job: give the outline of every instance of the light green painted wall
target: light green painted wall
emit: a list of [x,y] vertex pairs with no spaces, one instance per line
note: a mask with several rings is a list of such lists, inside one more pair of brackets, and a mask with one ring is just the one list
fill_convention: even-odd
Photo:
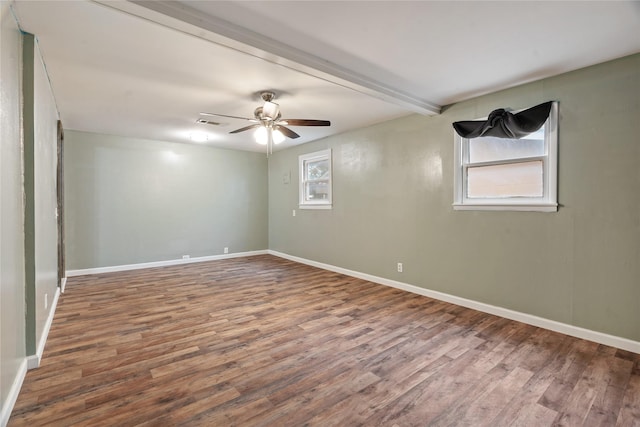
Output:
[[65,131],[65,213],[67,269],[72,270],[179,259],[184,255],[195,257],[223,254],[223,247],[228,247],[230,253],[268,249],[267,218],[267,160],[265,154],[219,149],[203,146],[137,139],[75,131]]
[[[34,186],[35,264],[35,299],[26,303],[35,308],[35,346],[40,344],[47,320],[53,307],[53,300],[58,287],[58,257],[57,198],[57,133],[58,111],[43,60],[36,40],[35,48],[32,54],[33,60],[33,82],[34,94],[33,113],[34,159]],[[29,340],[26,350],[30,350]]]
[[46,72],[34,35],[23,34],[23,69],[22,80],[23,84],[24,192],[25,205],[24,230],[25,259],[26,343],[27,355],[35,355],[50,312],[53,308],[52,303],[58,286],[57,263],[56,174],[57,159],[56,154],[57,110]]
[[0,40],[1,44],[0,55],[0,159],[0,243],[0,402],[1,414],[0,425],[4,425],[9,416],[10,406],[8,401],[12,385],[19,376],[21,365],[26,363],[25,330],[25,304],[23,202],[22,182],[21,103],[21,63],[22,53],[21,34],[10,10],[8,3],[3,1],[0,5]]
[[[445,108],[441,116],[425,117],[414,115],[277,152],[269,161],[269,249],[454,295],[633,340],[640,341],[640,59],[637,55],[473,99]],[[453,211],[453,122],[484,116],[497,107],[522,109],[550,100],[559,101],[559,209],[558,213]],[[326,148],[333,149],[334,207],[331,211],[298,210],[298,155]],[[404,273],[396,273],[396,262],[404,262]],[[291,172],[291,184],[283,184],[283,175]]]

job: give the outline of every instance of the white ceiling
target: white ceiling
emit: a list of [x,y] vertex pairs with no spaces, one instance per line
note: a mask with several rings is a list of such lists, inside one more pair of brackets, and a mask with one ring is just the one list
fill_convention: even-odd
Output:
[[251,131],[233,135],[227,132],[248,125],[247,121],[219,117],[217,126],[195,124],[201,110],[249,118],[261,103],[257,92],[266,89],[274,90],[284,118],[322,119],[332,121],[331,128],[291,127],[302,137],[281,144],[285,147],[413,113],[436,114],[441,106],[509,87],[640,52],[640,1],[497,2],[475,1],[238,1],[127,2],[123,1],[16,1],[13,7],[22,29],[37,36],[65,128],[157,140],[188,142],[190,132],[207,132],[211,146],[257,151],[265,149],[252,141]]

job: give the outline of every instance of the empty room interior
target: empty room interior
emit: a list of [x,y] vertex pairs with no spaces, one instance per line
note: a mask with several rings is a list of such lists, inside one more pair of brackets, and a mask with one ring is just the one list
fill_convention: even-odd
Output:
[[640,426],[640,1],[573,1],[47,1],[1,0],[1,96],[0,401],[2,426],[459,426]]

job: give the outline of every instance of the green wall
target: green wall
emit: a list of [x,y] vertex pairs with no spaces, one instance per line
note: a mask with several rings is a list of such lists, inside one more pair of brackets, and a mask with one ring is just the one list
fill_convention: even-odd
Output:
[[2,26],[1,87],[1,176],[1,227],[0,271],[2,296],[0,304],[0,402],[2,406],[0,424],[4,426],[9,416],[27,368],[37,366],[44,346],[48,321],[52,316],[58,291],[56,201],[56,149],[57,109],[35,36],[21,33],[7,2],[1,2]]
[[[425,117],[414,115],[277,152],[269,161],[269,248],[276,251],[433,290],[633,340],[640,341],[640,95],[640,54],[451,105],[439,116]],[[557,213],[475,211],[453,211],[453,199],[453,131],[451,122],[485,116],[495,108],[522,109],[550,100],[559,101],[559,209]],[[333,149],[333,210],[298,210],[298,155],[326,148]],[[404,263],[404,273],[396,272],[396,262]],[[291,184],[283,183],[283,175],[291,173]]]
[[267,249],[267,159],[265,154],[219,149],[192,144],[183,144],[130,138],[75,131],[65,131],[65,229],[67,270],[94,268],[179,259],[184,255],[198,257],[222,254],[225,247],[232,253]]
[[22,38],[18,27],[11,13],[9,4],[3,1],[0,5],[0,40],[1,44],[0,55],[0,148],[0,208],[0,243],[0,395],[0,425],[4,425],[8,419],[15,395],[14,384],[20,381],[26,367],[25,321],[24,219],[22,177],[21,104],[21,74]]
[[35,37],[30,34],[23,34],[23,116],[25,219],[24,225],[25,237],[25,265],[27,321],[26,345],[28,355],[35,355],[37,351],[42,352],[44,344],[45,326],[53,308],[53,301],[58,289],[58,248],[56,175],[57,159],[57,130],[58,112],[45,68]]

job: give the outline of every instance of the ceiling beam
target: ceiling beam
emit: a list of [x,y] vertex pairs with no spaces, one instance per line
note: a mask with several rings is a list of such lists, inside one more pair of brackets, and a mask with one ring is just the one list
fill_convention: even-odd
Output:
[[332,83],[404,108],[412,112],[424,115],[440,114],[441,106],[429,102],[331,62],[222,19],[203,13],[176,1],[127,1],[95,0],[95,2],[173,29],[235,50]]

